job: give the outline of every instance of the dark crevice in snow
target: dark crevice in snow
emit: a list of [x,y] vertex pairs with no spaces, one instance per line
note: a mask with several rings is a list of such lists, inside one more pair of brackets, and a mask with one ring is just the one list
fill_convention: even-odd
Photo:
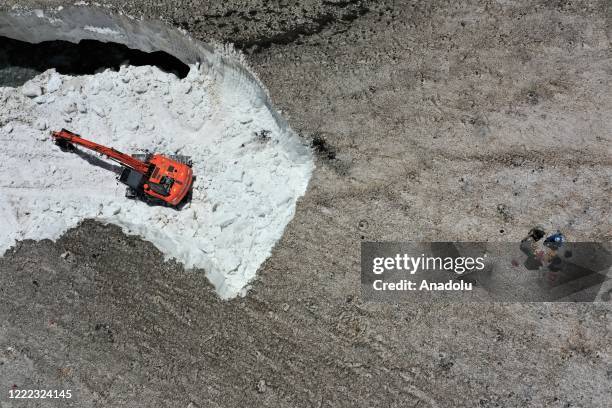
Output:
[[156,66],[163,71],[174,74],[180,78],[185,78],[189,70],[188,66],[175,57],[162,51],[158,51],[149,53],[129,48],[122,44],[92,40],[82,40],[77,44],[65,41],[46,41],[34,44],[5,37],[0,37],[0,86],[19,86],[39,74],[51,68],[55,68],[57,72],[66,75],[85,75],[92,74],[108,68],[117,71],[121,65],[128,63],[135,66],[149,65]]

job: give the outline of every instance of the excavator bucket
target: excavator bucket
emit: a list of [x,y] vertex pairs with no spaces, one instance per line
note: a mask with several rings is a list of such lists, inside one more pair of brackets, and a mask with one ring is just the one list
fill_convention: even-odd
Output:
[[55,144],[63,151],[70,151],[70,152],[75,150],[75,146],[67,140],[59,138],[55,138]]

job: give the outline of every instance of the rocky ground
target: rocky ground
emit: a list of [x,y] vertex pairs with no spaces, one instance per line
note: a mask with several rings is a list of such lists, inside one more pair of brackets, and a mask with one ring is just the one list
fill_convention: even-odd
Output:
[[[237,42],[248,54],[249,61],[270,91],[274,102],[304,139],[316,141],[318,167],[292,221],[247,297],[222,303],[199,271],[184,271],[180,265],[166,261],[151,244],[122,234],[116,227],[86,222],[56,242],[23,242],[0,259],[0,377],[5,395],[13,384],[21,388],[73,388],[77,398],[57,406],[139,406],[206,407],[210,406],[419,407],[473,406],[606,407],[612,402],[611,304],[455,304],[383,305],[362,302],[359,291],[359,249],[361,240],[472,240],[517,241],[534,225],[563,230],[571,240],[609,241],[611,180],[610,137],[612,118],[611,73],[612,12],[607,1],[601,1],[429,2],[244,2],[109,2],[134,15],[161,16],[202,39]],[[24,406],[1,396],[0,407]]]

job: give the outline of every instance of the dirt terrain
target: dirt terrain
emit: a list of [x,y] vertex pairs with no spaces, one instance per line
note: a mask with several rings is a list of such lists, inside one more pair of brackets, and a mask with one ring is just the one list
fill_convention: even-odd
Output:
[[0,259],[0,407],[48,406],[48,402],[17,402],[6,399],[9,387],[76,390],[74,400],[57,402],[57,406],[94,407],[248,407],[253,406],[320,407],[607,407],[612,402],[611,304],[445,304],[393,305],[362,302],[359,290],[360,241],[399,240],[519,241],[534,225],[561,230],[572,240],[609,241],[612,236],[610,213],[611,180],[610,131],[612,127],[612,7],[604,1],[303,2],[276,1],[182,2],[111,1],[110,9],[148,18],[162,18],[203,40],[232,41],[244,48],[251,65],[268,88],[276,106],[317,153],[317,168],[293,219],[246,297],[221,302],[201,272],[167,261],[152,244],[122,234],[119,228],[86,221],[56,241],[22,242]]

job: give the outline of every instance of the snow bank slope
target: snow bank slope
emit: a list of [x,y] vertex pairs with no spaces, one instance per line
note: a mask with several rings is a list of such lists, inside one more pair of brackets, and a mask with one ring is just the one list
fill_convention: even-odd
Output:
[[[0,253],[21,239],[54,239],[86,217],[120,225],[125,232],[139,235],[155,244],[168,257],[174,257],[189,267],[202,267],[222,298],[229,298],[242,293],[293,216],[297,199],[305,192],[313,167],[313,161],[309,151],[271,108],[264,97],[252,92],[242,75],[220,75],[195,63],[184,80],[150,67],[122,67],[119,72],[106,71],[95,75],[74,77],[60,75],[51,69],[18,88],[0,88],[0,140],[4,141],[0,154],[0,173],[12,175],[0,181],[0,218],[6,221],[0,240]],[[63,152],[50,141],[49,131],[64,127],[98,142],[132,154],[146,148],[150,151],[192,156],[196,178],[192,203],[180,211],[124,199],[124,186],[118,183],[114,173],[118,168],[93,156]],[[268,139],[256,136],[262,130],[270,131]]]

